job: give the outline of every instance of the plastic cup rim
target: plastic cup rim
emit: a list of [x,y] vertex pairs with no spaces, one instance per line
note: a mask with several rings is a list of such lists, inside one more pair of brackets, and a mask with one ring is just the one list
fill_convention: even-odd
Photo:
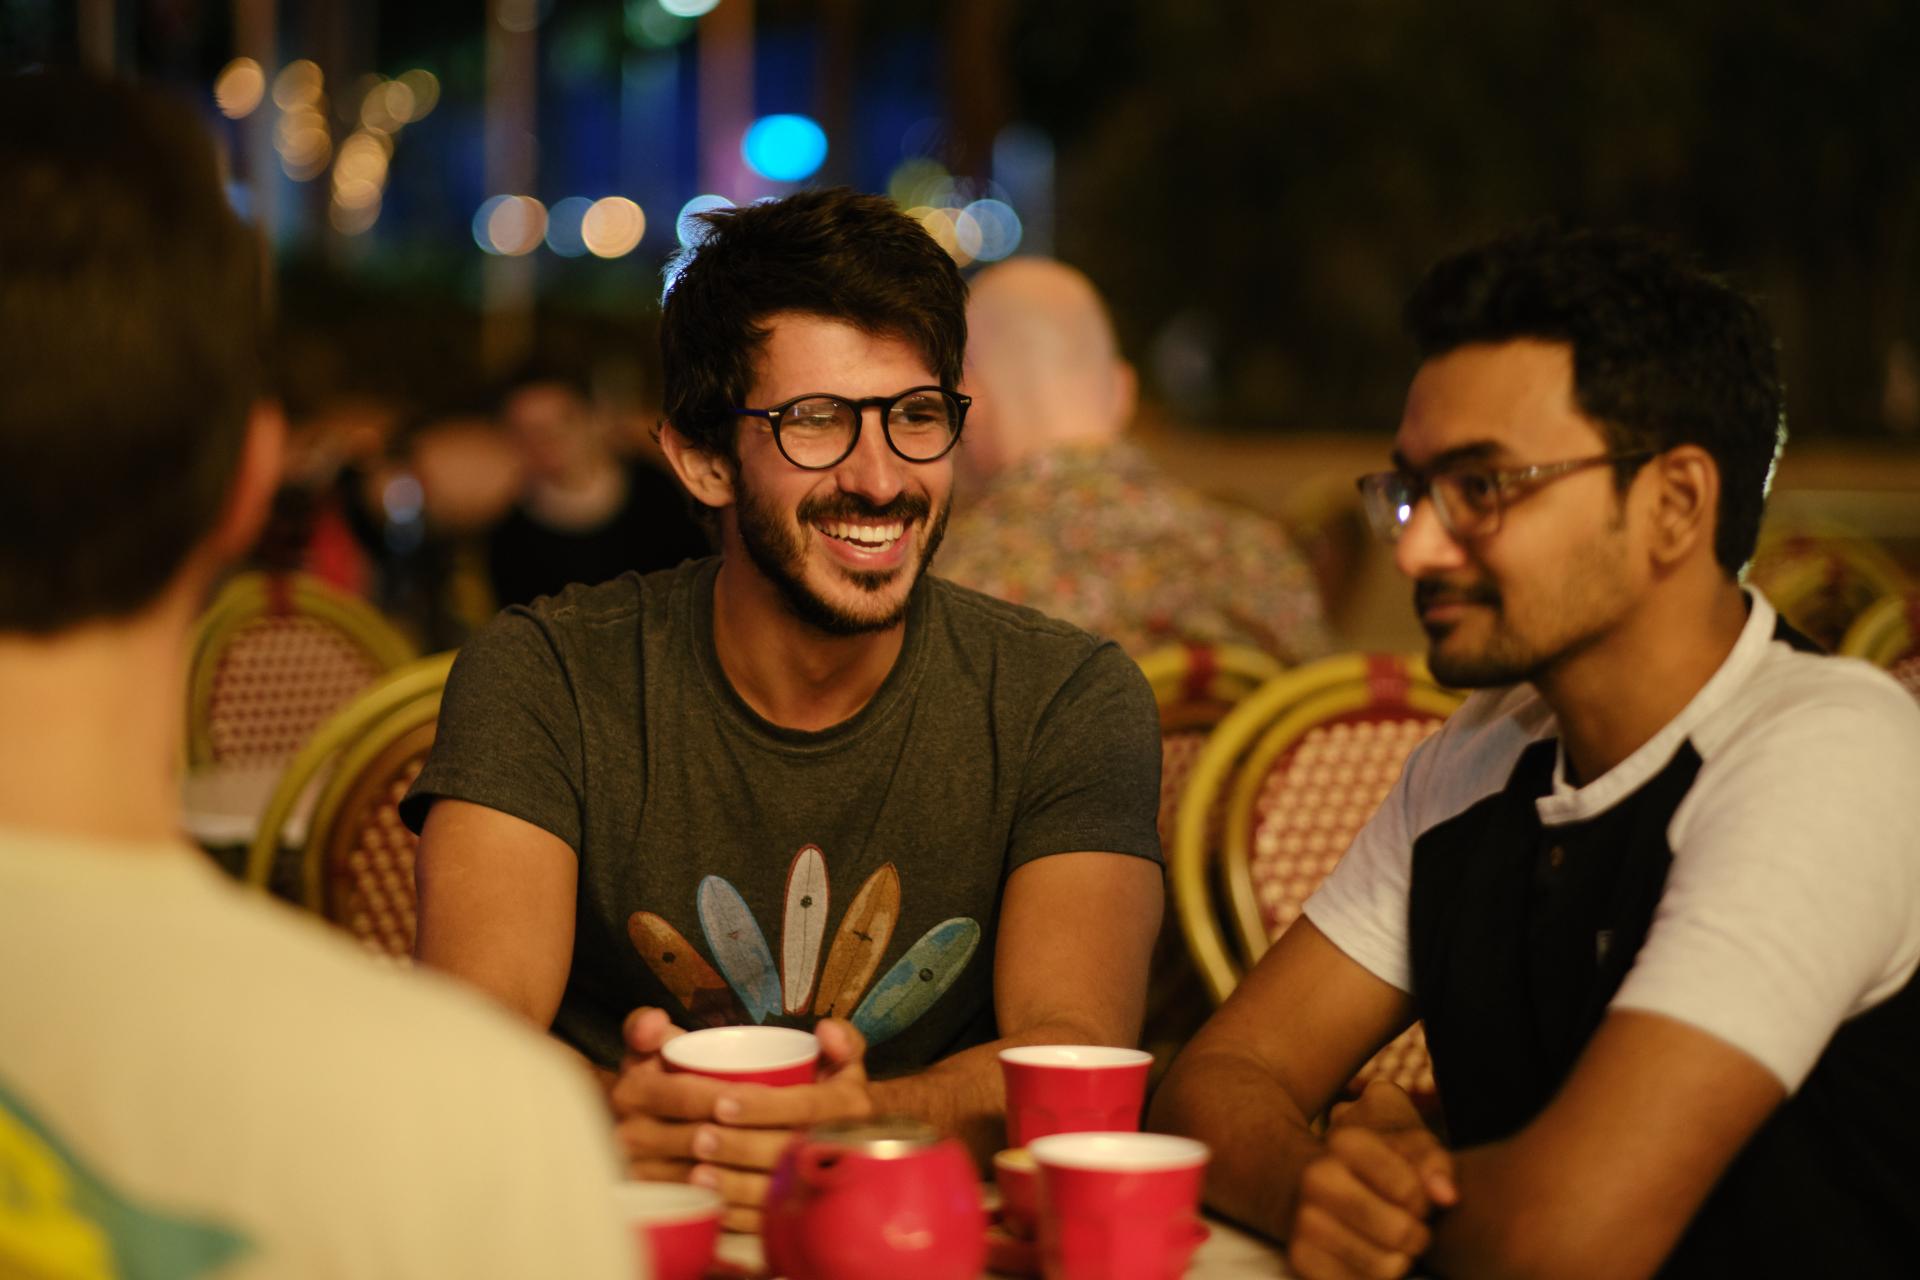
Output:
[[[1139,1173],[1183,1170],[1205,1165],[1212,1155],[1207,1145],[1197,1140],[1176,1135],[1128,1131],[1086,1131],[1050,1135],[1032,1140],[1027,1146],[1037,1167],[1120,1173]],[[1133,1149],[1133,1153],[1116,1159],[1095,1154],[1075,1155],[1072,1148],[1102,1140],[1109,1146]],[[1157,1156],[1151,1153],[1157,1148],[1164,1153]]]
[[[1108,1046],[1074,1045],[1024,1045],[999,1050],[998,1057],[1003,1064],[1074,1070],[1113,1070],[1140,1067],[1152,1063],[1152,1055],[1146,1051]],[[1107,1060],[1078,1061],[1064,1060],[1050,1056],[1062,1051],[1093,1055]]]
[[[820,1053],[818,1041],[813,1033],[795,1028],[773,1027],[716,1027],[688,1032],[664,1043],[661,1048],[662,1058],[681,1070],[712,1075],[745,1076],[792,1069],[816,1062]],[[781,1033],[779,1038],[805,1037],[805,1046],[795,1039],[792,1052],[781,1057],[750,1063],[701,1061],[701,1046],[728,1040],[757,1039],[765,1042],[771,1038],[765,1033]]]
[[[612,1191],[616,1210],[628,1226],[657,1227],[685,1225],[718,1219],[724,1208],[724,1199],[714,1190],[689,1184],[648,1180],[626,1180],[615,1184]],[[669,1203],[657,1205],[647,1198],[659,1196]],[[693,1202],[675,1205],[674,1200]]]

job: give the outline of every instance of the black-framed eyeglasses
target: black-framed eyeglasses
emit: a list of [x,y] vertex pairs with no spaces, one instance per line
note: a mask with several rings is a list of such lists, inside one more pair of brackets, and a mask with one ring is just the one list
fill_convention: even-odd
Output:
[[921,386],[890,396],[851,400],[828,393],[807,393],[766,409],[735,407],[733,413],[765,419],[773,432],[777,448],[788,461],[803,469],[822,470],[834,467],[852,453],[859,437],[866,408],[880,408],[883,434],[893,452],[909,462],[930,463],[945,455],[957,443],[971,398],[937,386]]
[[1370,524],[1376,533],[1389,544],[1398,540],[1422,498],[1430,497],[1442,527],[1455,539],[1463,541],[1487,537],[1499,531],[1506,506],[1545,483],[1588,467],[1644,460],[1655,455],[1655,450],[1634,450],[1515,468],[1493,468],[1467,461],[1426,472],[1399,469],[1363,475],[1357,483]]

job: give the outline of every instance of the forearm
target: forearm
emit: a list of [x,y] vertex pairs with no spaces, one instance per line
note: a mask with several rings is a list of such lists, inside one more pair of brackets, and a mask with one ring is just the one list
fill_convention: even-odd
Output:
[[1149,1128],[1199,1139],[1212,1149],[1205,1194],[1208,1205],[1217,1212],[1276,1239],[1286,1239],[1291,1228],[1301,1172],[1325,1147],[1282,1083],[1256,1062],[1222,1049],[1181,1055],[1156,1093],[1149,1117]]
[[1488,1280],[1642,1280],[1655,1272],[1674,1240],[1641,1217],[1629,1222],[1612,1222],[1581,1191],[1580,1180],[1569,1171],[1544,1169],[1526,1162],[1512,1140],[1454,1154],[1454,1178],[1460,1194],[1459,1204],[1432,1218],[1433,1242],[1424,1260],[1436,1275],[1484,1277]]
[[999,1050],[1026,1044],[1110,1044],[1113,1039],[1072,1021],[1060,1020],[1035,1026],[950,1056],[917,1073],[871,1083],[870,1090],[877,1112],[915,1116],[962,1140],[981,1167],[989,1165],[993,1154],[1005,1145],[1005,1085],[998,1058]]

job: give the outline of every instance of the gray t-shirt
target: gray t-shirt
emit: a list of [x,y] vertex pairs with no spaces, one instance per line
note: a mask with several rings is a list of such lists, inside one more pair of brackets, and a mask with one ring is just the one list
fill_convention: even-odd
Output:
[[631,574],[506,611],[465,645],[452,673],[431,758],[401,808],[416,831],[434,797],[462,798],[530,821],[566,841],[581,858],[574,959],[554,1030],[601,1065],[618,1063],[621,1019],[636,1005],[662,1005],[685,1027],[754,1022],[805,1027],[827,1013],[851,1018],[870,1040],[869,1067],[877,1076],[912,1070],[995,1036],[992,969],[1001,888],[1012,870],[1043,855],[1091,849],[1155,859],[1159,753],[1155,706],[1145,678],[1119,648],[1068,625],[927,576],[912,592],[902,653],[873,699],[851,719],[819,733],[784,729],[755,714],[721,671],[712,638],[712,589],[719,562],[711,558],[643,577]]

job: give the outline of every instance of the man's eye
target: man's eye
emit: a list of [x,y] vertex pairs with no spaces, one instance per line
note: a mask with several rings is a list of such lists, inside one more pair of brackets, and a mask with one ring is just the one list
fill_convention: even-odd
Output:
[[1478,507],[1489,506],[1495,499],[1498,486],[1494,477],[1486,473],[1464,472],[1455,474],[1454,485],[1464,500]]

